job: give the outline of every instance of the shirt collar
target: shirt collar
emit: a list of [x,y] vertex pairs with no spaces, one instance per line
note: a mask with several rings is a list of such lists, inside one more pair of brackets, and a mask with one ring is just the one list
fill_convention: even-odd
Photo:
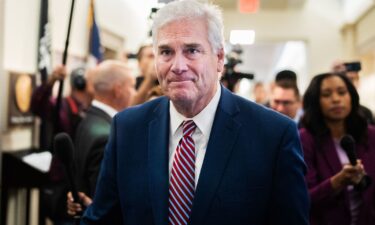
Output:
[[118,111],[112,107],[104,103],[94,99],[91,104],[91,105],[96,107],[102,110],[106,113],[112,118],[114,117],[114,116]]
[[175,134],[178,129],[184,120],[193,120],[196,125],[203,135],[207,137],[209,136],[212,126],[216,111],[217,107],[218,106],[221,94],[221,87],[219,81],[217,84],[217,88],[216,92],[214,96],[206,107],[198,114],[192,118],[187,118],[178,112],[174,106],[172,102],[170,102],[170,120],[171,124],[170,129],[172,135]]

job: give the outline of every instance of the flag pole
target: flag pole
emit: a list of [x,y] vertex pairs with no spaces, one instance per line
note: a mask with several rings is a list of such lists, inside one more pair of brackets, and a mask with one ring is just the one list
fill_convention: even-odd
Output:
[[39,24],[40,24],[39,30],[38,55],[38,62],[37,66],[39,70],[41,76],[41,82],[44,83],[47,81],[48,73],[51,65],[50,58],[51,53],[50,48],[51,40],[50,40],[48,14],[48,0],[42,0],[41,3],[40,11],[41,11]]
[[[54,128],[55,134],[59,132],[61,128],[60,125],[59,117],[59,113],[61,108],[62,96],[63,92],[64,80],[60,80],[59,82],[59,86],[56,104],[55,108],[54,121]],[[67,58],[68,52],[69,43],[71,27],[72,20],[75,2],[75,0],[72,0],[70,11],[69,21],[68,26],[67,34],[65,44],[64,53],[63,51],[62,65],[66,65]]]

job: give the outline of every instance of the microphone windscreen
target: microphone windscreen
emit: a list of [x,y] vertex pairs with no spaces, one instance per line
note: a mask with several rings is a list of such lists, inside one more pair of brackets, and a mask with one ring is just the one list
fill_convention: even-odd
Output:
[[70,165],[73,159],[73,150],[74,148],[72,140],[68,134],[64,133],[60,133],[56,135],[54,139],[54,150],[55,154],[65,166]]
[[350,162],[352,165],[356,165],[357,155],[356,157],[355,146],[355,142],[354,138],[350,135],[346,135],[341,139],[340,144],[341,146],[346,153],[348,157]]
[[[341,139],[340,144],[342,148],[343,148],[346,153],[351,164],[352,165],[354,166],[358,163],[356,162],[357,158],[355,146],[355,142],[354,138],[350,135],[346,135]],[[357,184],[353,187],[358,191],[363,191],[367,189],[371,184],[372,182],[371,177],[365,174],[365,175],[358,184]]]

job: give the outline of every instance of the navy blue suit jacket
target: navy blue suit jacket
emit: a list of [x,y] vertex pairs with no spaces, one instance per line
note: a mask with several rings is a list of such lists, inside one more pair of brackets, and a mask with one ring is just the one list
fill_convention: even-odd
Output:
[[[225,88],[221,88],[221,95],[195,194],[190,225],[252,225],[270,224],[303,225],[308,224],[309,199],[304,179],[305,166],[296,125],[293,121],[273,111],[234,95]],[[128,109],[116,115],[113,121],[110,139],[105,152],[94,202],[86,211],[82,224],[111,224],[110,220],[119,220],[120,216],[125,225],[168,225],[168,198],[169,176],[168,172],[169,116],[169,101],[165,96],[144,104]]]

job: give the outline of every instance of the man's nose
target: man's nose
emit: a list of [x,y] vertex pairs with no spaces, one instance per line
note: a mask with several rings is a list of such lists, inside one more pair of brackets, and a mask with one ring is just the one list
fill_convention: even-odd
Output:
[[276,107],[276,111],[277,111],[284,114],[285,108],[283,104],[278,104]]
[[181,74],[187,71],[188,69],[186,60],[188,60],[181,54],[177,53],[174,58],[172,64],[173,62],[172,67],[171,69],[173,73],[177,74]]

